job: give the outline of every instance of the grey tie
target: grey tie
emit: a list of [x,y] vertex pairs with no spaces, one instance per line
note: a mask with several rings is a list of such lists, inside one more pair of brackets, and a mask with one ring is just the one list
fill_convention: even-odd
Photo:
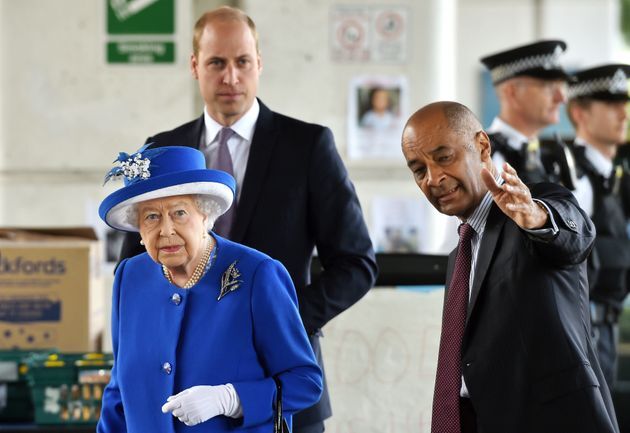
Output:
[[[227,143],[230,137],[232,137],[235,133],[231,128],[222,128],[218,135],[219,146],[217,152],[216,157],[212,163],[210,168],[224,171],[234,176],[232,160],[229,151]],[[214,232],[223,237],[229,237],[232,225],[235,218],[236,196],[232,205],[227,212],[217,219],[214,226]]]

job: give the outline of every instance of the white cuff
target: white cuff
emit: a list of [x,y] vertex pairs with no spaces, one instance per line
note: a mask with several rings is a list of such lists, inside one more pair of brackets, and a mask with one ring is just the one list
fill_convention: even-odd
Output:
[[243,414],[241,405],[239,397],[234,387],[230,382],[225,385],[229,396],[229,400],[226,409],[225,416],[233,418],[240,418]]

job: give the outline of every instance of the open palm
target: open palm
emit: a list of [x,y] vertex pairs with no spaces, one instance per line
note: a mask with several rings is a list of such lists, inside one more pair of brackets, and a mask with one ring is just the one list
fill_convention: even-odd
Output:
[[499,185],[490,171],[483,167],[481,175],[486,186],[492,195],[493,199],[502,212],[515,222],[521,228],[530,230],[540,228],[544,226],[547,220],[547,215],[545,211],[535,203],[531,196],[529,189],[520,179],[513,167],[506,163],[504,163],[501,176],[504,181],[503,185]]

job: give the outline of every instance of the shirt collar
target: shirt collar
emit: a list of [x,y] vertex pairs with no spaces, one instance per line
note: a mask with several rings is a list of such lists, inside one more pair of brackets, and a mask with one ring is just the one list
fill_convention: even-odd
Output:
[[[474,230],[477,235],[481,235],[485,229],[487,218],[493,202],[492,198],[492,194],[488,191],[484,196],[478,206],[467,220],[461,222],[468,223]],[[504,181],[499,172],[496,174],[495,179],[499,185],[503,185]]]
[[[253,103],[249,110],[238,120],[232,125],[230,127],[239,137],[251,143],[260,110],[260,106],[256,97]],[[207,146],[215,140],[219,132],[224,126],[219,123],[209,115],[206,108],[204,106],[205,141]]]
[[520,150],[523,143],[529,142],[530,139],[497,116],[494,119],[491,125],[487,131],[490,133],[499,133],[503,134],[506,138],[509,146],[516,150]]
[[593,166],[598,173],[605,177],[609,177],[613,169],[613,163],[608,159],[598,150],[587,142],[581,137],[576,137],[574,143],[585,147],[585,156]]

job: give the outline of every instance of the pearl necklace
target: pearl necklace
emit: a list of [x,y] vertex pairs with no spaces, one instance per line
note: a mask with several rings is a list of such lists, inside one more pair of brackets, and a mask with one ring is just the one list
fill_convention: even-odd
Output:
[[[212,249],[213,243],[211,240],[209,240],[205,249],[199,262],[195,268],[192,275],[188,281],[181,287],[184,289],[188,289],[194,286],[199,280],[203,274],[210,257]],[[162,266],[163,272],[169,283],[174,284],[171,273],[164,264]]]

